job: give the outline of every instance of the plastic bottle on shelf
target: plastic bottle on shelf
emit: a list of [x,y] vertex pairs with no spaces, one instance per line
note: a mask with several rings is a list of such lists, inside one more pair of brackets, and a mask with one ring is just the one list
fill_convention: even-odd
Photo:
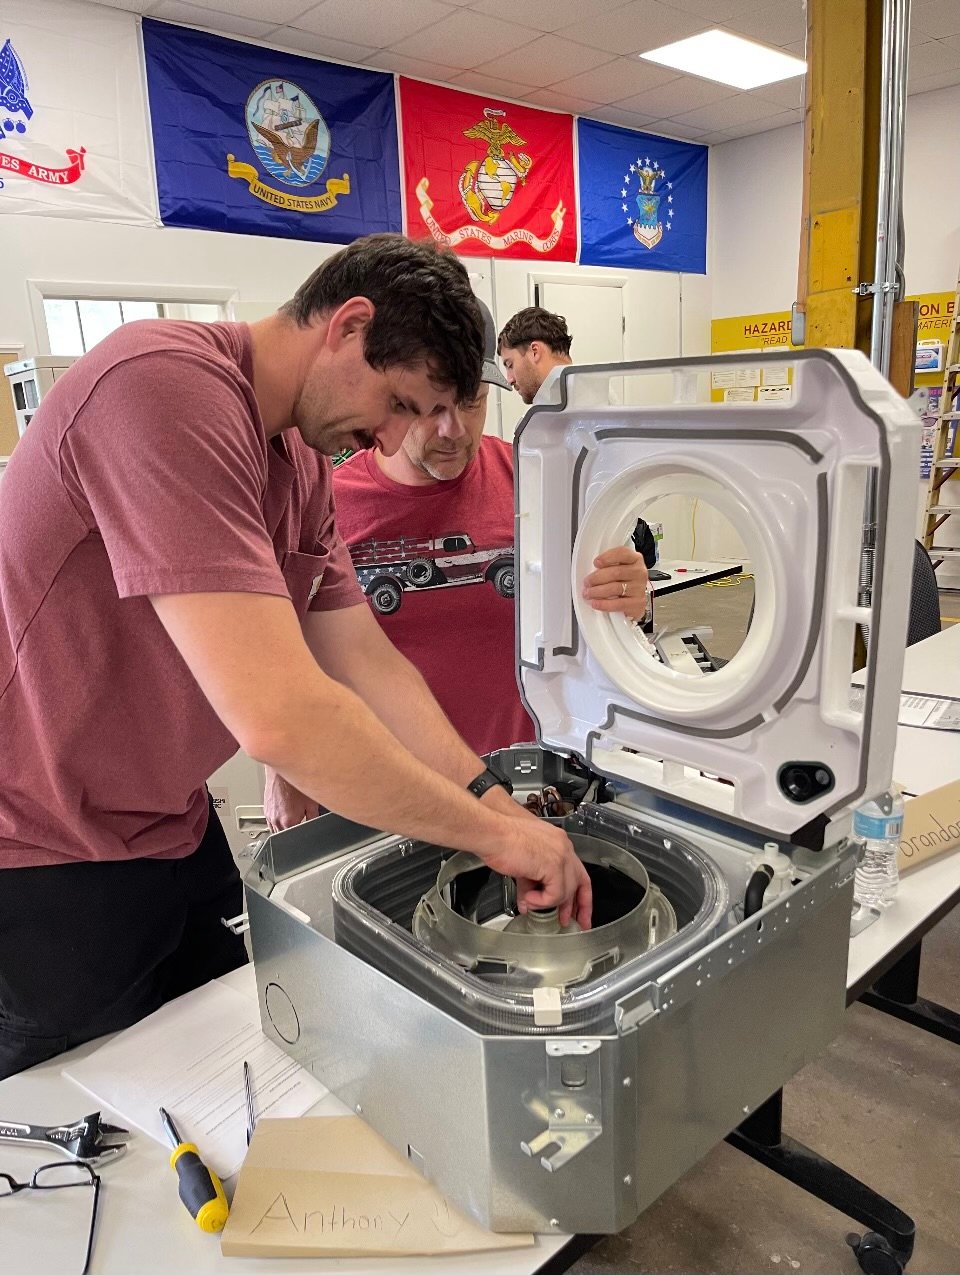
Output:
[[902,831],[904,804],[899,789],[895,789],[865,803],[855,811],[853,819],[853,840],[860,848],[860,856],[855,874],[854,899],[859,905],[883,909],[893,902],[899,882],[898,853]]

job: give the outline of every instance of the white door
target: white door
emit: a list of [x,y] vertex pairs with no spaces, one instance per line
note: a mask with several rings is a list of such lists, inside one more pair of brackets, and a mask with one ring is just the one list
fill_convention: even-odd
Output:
[[[471,285],[475,295],[487,306],[494,318],[494,322],[496,327],[496,316],[494,312],[493,287],[489,264],[485,261],[481,263],[472,263],[468,273]],[[489,392],[487,411],[484,432],[499,437],[503,437],[501,398],[502,391],[491,385]]]
[[575,283],[546,281],[536,285],[537,304],[550,311],[564,316],[573,339],[571,353],[574,363],[583,364],[621,362],[624,357],[624,315],[622,286],[604,286],[589,282]]

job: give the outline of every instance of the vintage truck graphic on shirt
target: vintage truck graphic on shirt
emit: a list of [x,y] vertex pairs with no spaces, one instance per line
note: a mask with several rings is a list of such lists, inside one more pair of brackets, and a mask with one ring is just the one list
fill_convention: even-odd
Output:
[[389,616],[401,607],[403,592],[411,590],[425,590],[489,582],[500,596],[511,599],[514,595],[514,562],[512,547],[477,547],[465,533],[454,533],[434,539],[397,538],[364,540],[351,546],[350,552],[360,585],[378,613]]

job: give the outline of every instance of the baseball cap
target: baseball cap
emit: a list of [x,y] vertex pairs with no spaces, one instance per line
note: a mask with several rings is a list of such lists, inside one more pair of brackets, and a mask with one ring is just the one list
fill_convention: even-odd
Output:
[[485,335],[484,361],[481,377],[481,381],[509,391],[512,387],[501,372],[497,362],[497,332],[493,317],[485,303],[478,298],[476,298],[484,319]]

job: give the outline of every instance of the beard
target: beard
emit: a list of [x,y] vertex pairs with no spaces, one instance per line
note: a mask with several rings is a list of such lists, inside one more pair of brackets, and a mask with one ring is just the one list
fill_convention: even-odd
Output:
[[341,416],[340,420],[331,396],[322,386],[307,383],[293,406],[292,423],[297,428],[306,444],[323,455],[334,456],[345,450],[360,451],[375,448],[378,442],[372,432],[362,428],[351,428]]

